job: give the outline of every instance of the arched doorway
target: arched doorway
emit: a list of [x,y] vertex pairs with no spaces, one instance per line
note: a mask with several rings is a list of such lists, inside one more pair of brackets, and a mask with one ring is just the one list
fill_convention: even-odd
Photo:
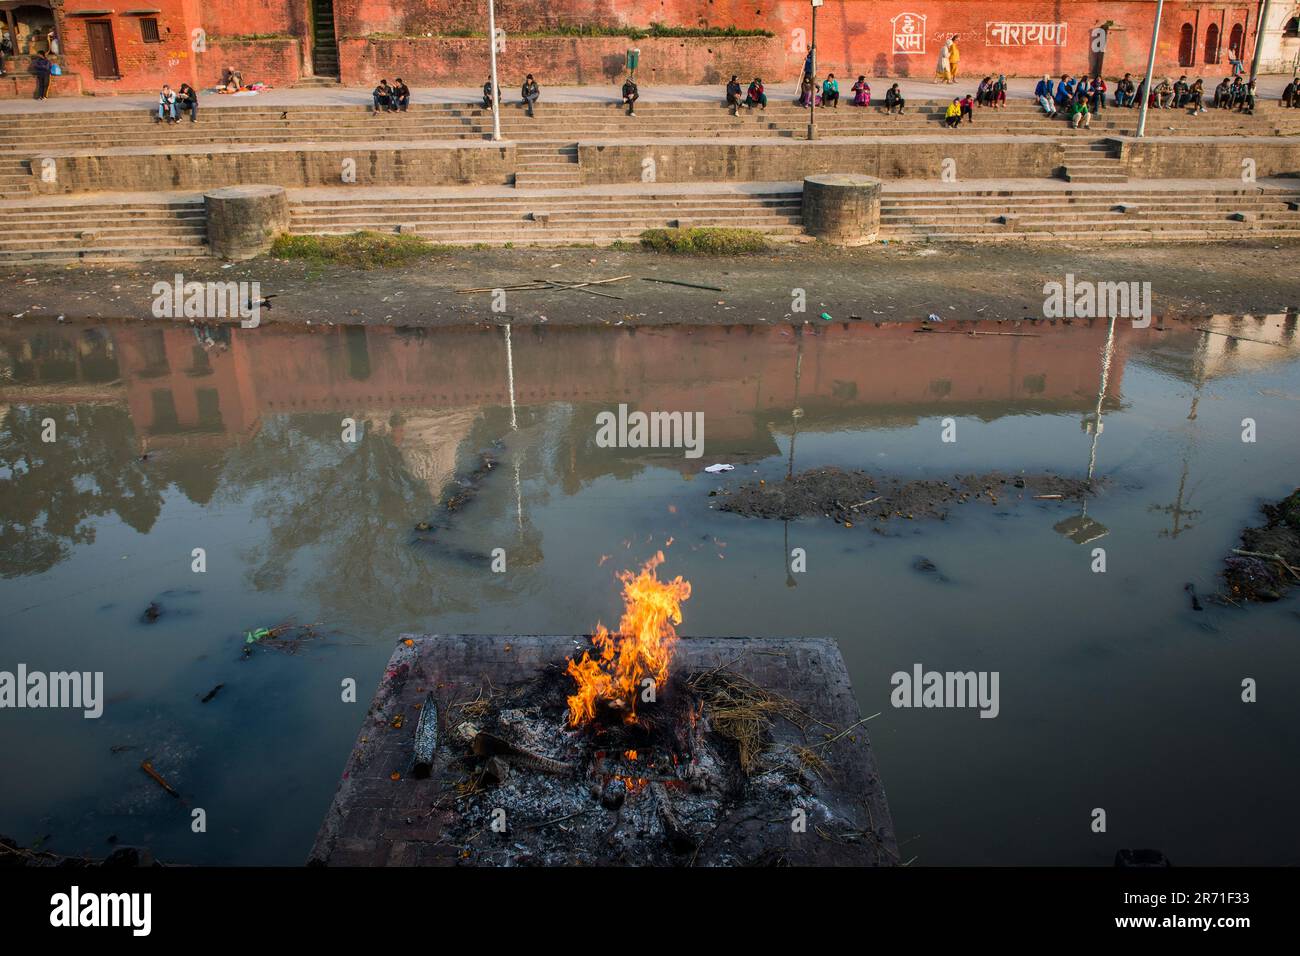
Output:
[[1220,61],[1219,52],[1219,40],[1220,36],[1219,29],[1217,24],[1210,24],[1206,29],[1203,60],[1204,64],[1216,64]]
[[1181,27],[1178,52],[1178,61],[1180,66],[1186,67],[1194,65],[1195,49],[1195,32],[1191,23],[1186,23]]
[[1243,60],[1244,42],[1244,30],[1242,24],[1235,24],[1230,31],[1228,46],[1230,58],[1238,60]]

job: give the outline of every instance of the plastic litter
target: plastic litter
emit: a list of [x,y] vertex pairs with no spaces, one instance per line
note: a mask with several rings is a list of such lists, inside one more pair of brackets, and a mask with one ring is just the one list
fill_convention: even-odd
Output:
[[717,463],[706,467],[704,470],[708,473],[714,474],[736,470],[733,464]]

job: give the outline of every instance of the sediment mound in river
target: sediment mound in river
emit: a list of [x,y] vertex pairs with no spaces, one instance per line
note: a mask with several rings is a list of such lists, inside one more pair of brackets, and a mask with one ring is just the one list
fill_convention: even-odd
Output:
[[945,518],[951,505],[980,500],[994,504],[1005,498],[1037,498],[1047,500],[1083,500],[1093,489],[1088,480],[1047,474],[1005,475],[997,472],[954,476],[951,481],[938,479],[910,480],[872,475],[865,472],[826,468],[806,471],[780,482],[753,481],[711,493],[723,499],[718,509],[750,517],[785,519],[822,515],[849,526],[866,519],[887,520],[891,518]]
[[1266,519],[1265,525],[1244,529],[1241,538],[1241,547],[1225,560],[1224,576],[1232,598],[1242,600],[1277,601],[1287,587],[1300,583],[1300,487],[1276,504],[1264,504],[1261,509]]

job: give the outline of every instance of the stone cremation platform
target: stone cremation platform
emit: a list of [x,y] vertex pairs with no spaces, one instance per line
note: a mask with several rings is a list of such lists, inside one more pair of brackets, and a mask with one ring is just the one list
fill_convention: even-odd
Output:
[[405,635],[400,639],[370,706],[310,856],[311,864],[345,866],[698,865],[893,865],[899,861],[887,800],[841,654],[830,639],[683,638],[676,644],[670,675],[653,703],[639,705],[634,723],[613,712],[574,729],[567,724],[566,697],[575,687],[564,665],[591,645],[588,639],[570,636]]

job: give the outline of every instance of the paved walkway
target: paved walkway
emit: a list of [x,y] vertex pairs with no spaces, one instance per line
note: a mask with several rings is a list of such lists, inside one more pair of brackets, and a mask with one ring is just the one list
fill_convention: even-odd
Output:
[[[312,106],[369,105],[372,101],[369,87],[274,89],[255,95],[227,95],[200,93],[200,109],[257,106]],[[119,109],[157,109],[157,93],[142,93],[108,97],[96,96],[56,98],[40,102],[24,99],[0,100],[0,113],[90,112]],[[971,75],[952,85],[912,79],[869,78],[874,100],[880,100],[894,81],[909,101],[940,100],[975,90],[981,77]],[[539,111],[549,103],[607,103],[619,100],[618,84],[591,86],[543,86]],[[642,102],[722,102],[723,86],[641,86]],[[481,100],[481,87],[412,88],[412,103],[475,103]],[[1260,75],[1258,89],[1265,99],[1277,100],[1290,79],[1290,74]],[[1036,78],[1010,78],[1008,96],[1031,99]],[[796,99],[796,82],[766,85],[771,99]],[[503,80],[507,103],[518,99],[515,83]],[[841,76],[842,97],[856,77]],[[1219,75],[1204,75],[1209,89],[1218,83]]]

